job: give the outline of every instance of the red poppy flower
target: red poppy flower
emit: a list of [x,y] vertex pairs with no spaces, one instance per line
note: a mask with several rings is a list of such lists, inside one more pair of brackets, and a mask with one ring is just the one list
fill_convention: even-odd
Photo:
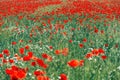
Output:
[[26,72],[23,70],[21,69],[17,71],[17,77],[20,79],[22,79],[26,77]]
[[16,42],[12,42],[12,45],[16,45]]
[[68,64],[70,67],[75,68],[79,66],[79,61],[74,59],[72,61],[71,59],[68,63]]
[[68,80],[67,77],[67,75],[65,74],[60,74],[60,80]]
[[7,60],[5,59],[4,58],[2,62],[4,63],[7,63]]
[[20,54],[24,54],[24,48],[20,48],[19,51]]
[[33,56],[32,55],[32,60],[36,61],[38,58],[39,57]]
[[14,63],[14,60],[12,59],[9,60],[10,63]]
[[83,48],[84,46],[81,42],[79,45],[80,48]]
[[30,27],[26,26],[26,30],[27,29]]
[[99,31],[102,33],[100,34],[104,34],[104,30]]
[[53,60],[52,56],[49,56],[47,59],[48,62],[51,62]]
[[19,80],[16,76],[12,75],[10,75],[10,80]]
[[47,61],[51,62],[52,61],[52,57],[49,55],[45,53],[43,53],[42,56],[43,58],[47,59]]
[[85,38],[84,37],[83,42],[87,42],[87,39]]
[[18,41],[21,43],[24,41],[22,39]]
[[27,44],[25,47],[26,50],[29,50],[30,48]]
[[99,50],[98,49],[94,49],[93,48],[92,53],[94,56],[98,56],[99,54]]
[[3,56],[3,54],[0,54],[0,58],[4,57]]
[[115,44],[115,48],[118,48],[120,46],[117,44]]
[[72,40],[69,40],[70,43],[72,43]]
[[45,69],[49,66],[46,64],[45,63],[42,59],[37,59],[37,64],[41,67],[45,68]]
[[102,58],[100,59],[104,60],[108,57],[104,55],[100,57]]
[[108,44],[104,44],[105,48],[106,47],[110,46]]
[[64,48],[62,51],[62,53],[65,57],[66,55],[67,57],[69,50],[68,48]]
[[62,52],[59,50],[55,50],[55,54],[58,55]]
[[96,27],[94,30],[94,33],[98,33],[98,29]]
[[34,34],[30,33],[29,36],[32,37],[33,35]]
[[10,75],[14,72],[12,70],[7,68],[5,71],[6,74]]
[[38,75],[37,80],[49,80],[51,79],[47,76],[39,76]]
[[42,76],[46,74],[47,73],[41,70],[35,70],[34,73],[35,76]]
[[36,62],[31,62],[32,67],[33,66],[36,66]]
[[6,56],[7,56],[11,55],[8,53],[10,53],[8,49],[4,49],[3,52]]
[[19,68],[17,66],[13,65],[12,67],[11,65],[11,69],[17,71]]
[[71,28],[71,31],[74,31],[75,29],[76,28]]
[[101,48],[98,49],[99,53],[104,54],[104,50]]
[[80,63],[79,61],[80,66],[83,66],[84,64],[84,60],[80,60]]
[[53,49],[53,47],[51,46],[49,46],[49,49]]
[[69,21],[67,20],[62,21],[65,23],[66,23]]
[[93,54],[92,53],[88,53],[85,55],[85,59],[86,57],[88,59],[93,57]]
[[23,59],[23,61],[30,61],[31,57],[29,56],[24,56]]
[[43,58],[47,59],[49,56],[48,54],[44,53],[42,55]]
[[23,19],[23,16],[18,16],[18,18],[19,20]]
[[29,40],[30,43],[32,43],[32,40]]
[[29,52],[27,53],[30,58],[32,58],[33,54],[33,52]]

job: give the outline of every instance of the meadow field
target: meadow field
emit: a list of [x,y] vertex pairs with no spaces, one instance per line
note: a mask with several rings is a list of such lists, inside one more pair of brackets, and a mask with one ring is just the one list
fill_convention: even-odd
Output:
[[96,0],[1,0],[0,3],[0,80],[120,80],[120,0],[100,0],[102,1]]

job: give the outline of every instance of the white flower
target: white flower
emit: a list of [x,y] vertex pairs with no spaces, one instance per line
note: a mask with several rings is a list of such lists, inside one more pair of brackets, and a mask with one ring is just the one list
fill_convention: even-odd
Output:
[[32,79],[35,79],[34,75],[33,77],[32,75]]
[[120,66],[118,66],[117,69],[120,70]]
[[90,58],[87,60],[92,60],[94,58]]
[[87,48],[90,49],[92,52],[93,48],[92,48]]
[[30,76],[33,74],[29,73]]
[[97,59],[94,59],[94,62],[97,62]]

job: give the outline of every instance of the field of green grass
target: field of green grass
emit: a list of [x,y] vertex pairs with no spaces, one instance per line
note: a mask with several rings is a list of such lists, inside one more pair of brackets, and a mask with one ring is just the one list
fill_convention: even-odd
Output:
[[[40,16],[42,15],[34,14],[26,15],[18,14],[20,15],[3,17],[0,23],[0,80],[120,80],[120,22],[119,18],[108,18],[107,19],[105,15],[98,14],[93,17],[91,17],[88,15],[81,14],[67,15],[62,14],[56,15],[49,14]],[[48,9],[50,8],[45,7]]]

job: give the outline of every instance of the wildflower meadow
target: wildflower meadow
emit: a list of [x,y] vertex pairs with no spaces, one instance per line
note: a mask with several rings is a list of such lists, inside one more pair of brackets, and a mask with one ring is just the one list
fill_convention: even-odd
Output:
[[0,0],[0,80],[120,80],[120,0]]

